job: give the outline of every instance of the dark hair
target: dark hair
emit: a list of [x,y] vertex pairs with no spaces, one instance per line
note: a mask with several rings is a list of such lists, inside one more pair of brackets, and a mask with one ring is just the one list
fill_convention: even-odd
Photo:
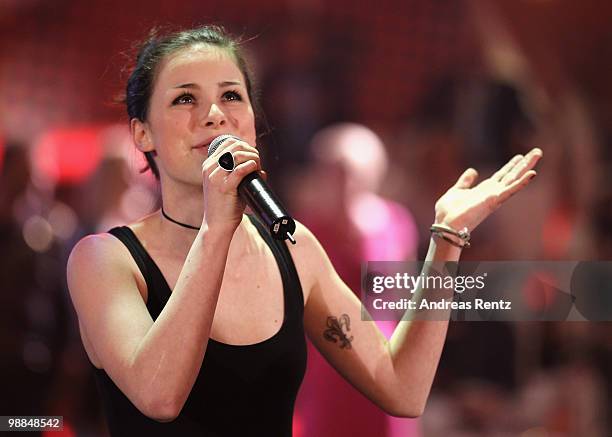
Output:
[[[232,57],[244,77],[247,93],[253,108],[257,131],[263,117],[258,102],[257,96],[253,89],[252,74],[248,66],[241,48],[242,42],[229,35],[222,26],[212,25],[174,32],[164,35],[158,35],[158,30],[154,29],[150,32],[149,37],[140,47],[136,60],[136,64],[129,77],[126,88],[125,101],[127,112],[130,120],[135,119],[146,121],[149,109],[149,104],[159,63],[169,55],[186,48],[199,44],[209,45],[225,51]],[[155,152],[145,152],[145,157],[149,166],[141,171],[151,170],[157,179],[159,179],[159,171],[153,157]]]

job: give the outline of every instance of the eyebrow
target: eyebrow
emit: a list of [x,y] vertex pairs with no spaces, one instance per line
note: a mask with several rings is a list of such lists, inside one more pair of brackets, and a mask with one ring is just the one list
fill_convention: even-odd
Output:
[[[238,81],[222,81],[224,82],[219,82],[218,85],[220,87],[225,87],[238,85],[242,85],[242,83]],[[179,85],[178,85],[174,87],[175,89],[182,88],[191,88],[191,89],[195,88],[199,89],[200,88],[198,84],[192,83],[187,83]]]

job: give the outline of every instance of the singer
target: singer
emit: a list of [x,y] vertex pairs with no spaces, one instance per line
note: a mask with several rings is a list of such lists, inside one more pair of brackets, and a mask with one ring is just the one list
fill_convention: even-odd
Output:
[[[159,180],[163,208],[134,223],[82,239],[72,250],[67,270],[70,293],[78,318],[82,341],[92,363],[112,436],[291,436],[294,402],[306,367],[305,333],[342,376],[383,410],[396,416],[413,417],[422,414],[435,374],[447,330],[447,321],[401,322],[388,342],[373,322],[361,320],[361,304],[352,291],[342,282],[315,237],[299,222],[295,231],[296,245],[273,239],[258,221],[244,214],[245,204],[236,189],[246,175],[262,171],[257,146],[256,123],[259,116],[248,68],[238,43],[219,27],[208,26],[160,36],[153,34],[141,48],[127,85],[125,100],[134,143],[145,155],[150,169]],[[543,152],[535,148],[524,156],[518,155],[489,178],[476,185],[477,171],[468,168],[435,204],[434,226],[427,260],[457,261],[476,226],[513,194],[524,188],[536,173],[533,169]],[[221,133],[234,136],[208,157],[209,143]],[[235,168],[230,172],[219,167],[218,157],[231,151]]]

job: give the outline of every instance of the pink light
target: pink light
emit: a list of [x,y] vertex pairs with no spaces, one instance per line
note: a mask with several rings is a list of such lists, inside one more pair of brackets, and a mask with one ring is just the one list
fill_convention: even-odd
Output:
[[537,272],[536,274],[528,278],[523,288],[523,296],[529,309],[533,311],[544,311],[553,306],[557,297],[556,294],[556,279],[551,275],[545,272]]
[[294,437],[304,437],[303,433],[304,429],[303,420],[300,414],[296,412],[294,415],[292,423],[292,433]]

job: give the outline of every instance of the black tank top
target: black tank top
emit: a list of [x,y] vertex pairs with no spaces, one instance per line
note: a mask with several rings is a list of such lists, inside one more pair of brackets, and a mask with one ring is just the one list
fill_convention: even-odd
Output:
[[[279,267],[282,279],[284,299],[284,319],[280,330],[270,338],[259,343],[241,346],[226,344],[209,339],[201,369],[183,409],[175,421],[163,423],[155,421],[142,414],[118,388],[103,369],[93,368],[107,418],[109,429],[112,436],[203,436],[207,437],[246,436],[262,436],[271,437],[292,436],[292,418],[296,396],[304,375],[306,364],[306,347],[303,325],[303,294],[295,266],[285,243],[272,239],[269,234],[256,219],[249,217],[272,251]],[[129,227],[116,227],[108,231],[126,245],[137,264],[145,279],[148,291],[147,308],[154,321],[158,317],[170,296],[171,291],[163,275]]]

